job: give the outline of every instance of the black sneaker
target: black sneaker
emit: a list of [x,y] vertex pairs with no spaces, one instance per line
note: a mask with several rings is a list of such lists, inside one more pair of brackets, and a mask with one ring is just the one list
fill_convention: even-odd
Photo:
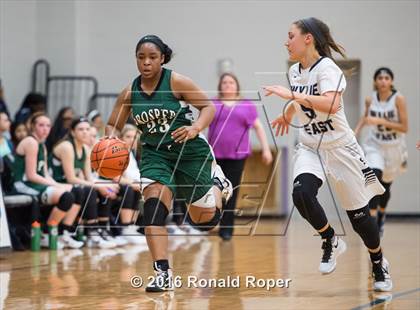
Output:
[[232,236],[232,232],[231,229],[225,228],[220,228],[219,232],[219,236],[221,237],[223,241],[227,241],[231,240]]
[[155,262],[154,266],[155,274],[155,276],[152,282],[146,287],[145,291],[148,292],[159,292],[172,291],[174,290],[173,281],[173,276],[171,268],[166,271],[161,270],[157,267]]
[[375,291],[386,292],[391,291],[393,286],[390,274],[389,273],[389,264],[388,262],[384,257],[380,263],[373,263],[372,266],[372,275],[374,279],[374,289]]

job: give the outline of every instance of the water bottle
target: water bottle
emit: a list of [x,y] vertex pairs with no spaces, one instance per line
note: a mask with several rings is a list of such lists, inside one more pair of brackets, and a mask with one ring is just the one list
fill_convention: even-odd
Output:
[[32,223],[31,228],[31,250],[34,251],[40,251],[40,246],[41,232],[40,223],[36,221]]
[[57,250],[58,234],[58,226],[55,224],[51,223],[48,225],[49,231],[49,248],[52,250]]

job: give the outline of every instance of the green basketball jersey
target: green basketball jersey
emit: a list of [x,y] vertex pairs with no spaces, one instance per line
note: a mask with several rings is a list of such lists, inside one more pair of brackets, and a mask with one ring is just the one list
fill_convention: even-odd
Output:
[[132,82],[131,105],[133,117],[137,126],[142,132],[141,138],[142,142],[153,146],[171,144],[173,141],[171,133],[178,128],[184,126],[191,126],[193,119],[192,112],[188,104],[176,98],[173,93],[170,84],[172,71],[168,69],[162,68],[162,73],[156,89],[149,95],[142,90],[140,85],[141,79],[141,75]]
[[[39,184],[28,181],[25,171],[25,156],[20,155],[16,153],[13,165],[14,174],[13,172],[15,182],[19,182],[19,181],[24,183],[28,186],[39,191],[44,189],[48,186],[41,184]],[[45,147],[43,143],[39,143],[38,145],[37,164],[36,171],[38,175],[45,176],[44,170],[46,161],[45,163],[46,158],[45,151]]]
[[[63,169],[61,160],[58,158],[53,154],[50,157],[50,167],[52,170],[52,175],[54,180],[61,183],[66,183],[67,181],[65,177],[64,171]],[[83,172],[85,166],[86,154],[85,149],[83,146],[82,154],[80,158],[77,157],[77,153],[75,144],[73,140],[74,139],[69,139],[68,141],[72,144],[74,153],[74,162],[75,176],[79,176],[81,172]]]

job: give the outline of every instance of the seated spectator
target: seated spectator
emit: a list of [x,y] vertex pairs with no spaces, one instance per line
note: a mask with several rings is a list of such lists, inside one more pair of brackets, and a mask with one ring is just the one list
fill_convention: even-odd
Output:
[[97,127],[91,126],[90,129],[90,136],[89,141],[87,145],[91,150],[94,146],[99,140],[98,136],[98,132],[96,128]]
[[74,110],[70,107],[63,107],[58,113],[50,133],[46,141],[46,146],[49,153],[51,153],[54,145],[64,138],[68,133],[70,129],[74,116]]
[[[78,248],[82,246],[83,242],[77,241],[71,237],[73,229],[72,227],[80,209],[80,205],[75,203],[75,197],[76,193],[72,190],[72,186],[58,183],[49,175],[47,160],[48,156],[44,142],[50,131],[51,125],[50,120],[43,112],[38,112],[31,117],[29,121],[31,134],[22,140],[16,147],[15,156],[13,165],[14,177],[14,186],[19,193],[25,194],[39,197],[40,204],[54,206],[47,221],[48,226],[62,225],[63,234],[58,237],[58,248],[61,249],[66,247],[73,248]],[[48,235],[44,226],[41,241],[41,246],[48,246]]]
[[[57,182],[71,184],[82,188],[82,202],[84,209],[82,213],[82,217],[84,224],[88,247],[109,248],[113,248],[118,244],[118,240],[113,240],[106,227],[108,226],[110,214],[110,204],[107,199],[116,199],[120,189],[118,184],[96,184],[92,176],[91,171],[89,151],[85,144],[89,142],[90,138],[90,125],[87,118],[82,117],[74,120],[71,125],[69,135],[54,146],[50,163],[53,173],[53,177]],[[99,203],[96,202],[97,198],[99,198]]]
[[4,93],[1,81],[0,79],[0,112],[5,112],[10,119],[10,115],[8,110],[7,105],[4,99]]
[[102,117],[99,111],[97,110],[93,110],[88,113],[87,114],[86,116],[91,124],[92,124],[92,126],[96,128],[98,133],[97,134],[97,138],[104,136],[105,130],[105,125],[103,121]]
[[134,125],[126,124],[121,132],[120,139],[126,143],[131,149],[128,168],[127,167],[122,176],[114,179],[115,182],[118,182],[123,185],[129,186],[125,195],[124,200],[129,200],[125,203],[123,203],[119,212],[119,219],[122,226],[121,237],[125,238],[129,242],[135,244],[146,243],[145,237],[137,232],[138,227],[134,225],[139,214],[139,203],[141,195],[140,192],[140,173],[136,158],[134,153],[137,148],[137,144],[138,138],[137,133],[137,129]]
[[37,112],[45,112],[46,110],[46,97],[38,93],[29,93],[25,98],[20,108],[15,115],[15,121],[18,122],[22,122],[26,123],[29,119],[31,115]]
[[13,149],[13,145],[11,141],[10,140],[6,138],[6,133],[8,134],[10,129],[10,125],[11,125],[8,115],[4,112],[0,112],[0,156],[2,157],[6,156],[11,153],[12,153]]
[[13,144],[14,149],[22,139],[23,140],[28,134],[28,130],[24,122],[13,122],[11,126],[10,132],[11,134],[11,140]]

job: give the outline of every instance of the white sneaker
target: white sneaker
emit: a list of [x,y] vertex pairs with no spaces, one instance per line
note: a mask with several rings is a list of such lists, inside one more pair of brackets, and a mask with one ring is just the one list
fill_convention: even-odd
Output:
[[346,249],[346,245],[344,241],[337,236],[335,236],[331,239],[327,239],[322,243],[323,255],[319,267],[319,271],[323,274],[328,274],[334,271],[336,267],[337,257],[343,253],[344,253]]
[[124,238],[127,242],[128,243],[136,245],[142,245],[147,244],[146,237],[138,232],[137,229],[138,227],[134,225],[130,225],[128,226],[123,228],[120,237]]
[[374,280],[374,289],[375,291],[384,292],[388,292],[392,290],[393,286],[393,285],[389,271],[389,264],[385,257],[384,259],[383,257],[382,262],[377,264],[373,263],[372,266],[372,273]]
[[216,166],[213,172],[213,179],[217,185],[221,190],[222,194],[222,198],[225,204],[231,197],[233,192],[233,188],[232,184],[228,178],[224,175],[223,171],[219,165],[216,165]]
[[[49,248],[49,234],[43,233],[42,232],[40,243],[41,247],[45,248]],[[58,237],[57,244],[57,249],[60,250],[64,248],[64,244],[61,242],[59,238]]]
[[117,246],[114,242],[106,240],[99,235],[91,235],[87,237],[87,241],[86,243],[87,247],[94,248],[98,248],[107,249],[114,248]]
[[64,248],[68,248],[77,249],[81,248],[84,244],[84,242],[75,240],[68,231],[64,230],[62,235],[58,237],[59,242],[61,242],[62,243]]
[[112,242],[116,244],[116,246],[124,246],[128,244],[128,241],[120,236],[115,237],[111,235],[111,234],[108,230],[102,229],[100,229],[99,232],[103,239]]

